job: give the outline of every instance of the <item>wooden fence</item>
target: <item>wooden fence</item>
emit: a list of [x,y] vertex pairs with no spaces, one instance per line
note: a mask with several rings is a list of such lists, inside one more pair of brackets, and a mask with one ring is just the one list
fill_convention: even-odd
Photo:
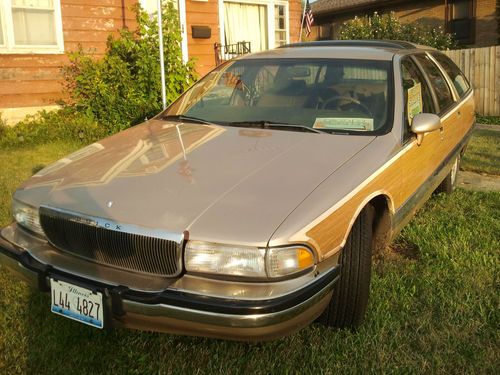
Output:
[[468,78],[475,91],[476,112],[481,115],[500,116],[500,46],[494,46],[490,47],[445,51],[445,53],[458,65]]

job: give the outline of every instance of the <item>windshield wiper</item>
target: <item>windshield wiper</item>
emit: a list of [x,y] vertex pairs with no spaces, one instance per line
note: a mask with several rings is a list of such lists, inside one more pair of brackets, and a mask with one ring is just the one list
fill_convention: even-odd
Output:
[[202,124],[211,125],[219,125],[219,124],[205,120],[200,118],[183,115],[166,115],[168,116],[164,116],[161,118],[165,120],[184,121],[188,121]]
[[256,127],[264,129],[277,129],[282,128],[285,130],[291,130],[304,131],[318,133],[323,133],[323,131],[305,126],[301,125],[294,124],[273,122],[269,121],[260,120],[258,121],[252,121],[230,122],[225,122],[221,124],[226,126]]

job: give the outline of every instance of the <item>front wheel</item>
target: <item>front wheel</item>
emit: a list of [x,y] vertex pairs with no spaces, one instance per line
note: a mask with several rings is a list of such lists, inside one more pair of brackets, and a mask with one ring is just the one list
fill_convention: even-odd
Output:
[[342,250],[340,261],[341,270],[340,277],[335,284],[331,300],[329,304],[323,313],[318,319],[319,322],[328,326],[340,328],[354,328],[359,326],[364,320],[368,302],[371,275],[372,253],[372,234],[373,208],[369,206],[363,209],[355,222],[347,239],[345,247]]
[[449,173],[441,183],[436,189],[435,192],[438,193],[443,193],[450,194],[454,191],[456,184],[459,169],[460,161],[460,155],[458,155],[454,161],[453,164],[451,171]]

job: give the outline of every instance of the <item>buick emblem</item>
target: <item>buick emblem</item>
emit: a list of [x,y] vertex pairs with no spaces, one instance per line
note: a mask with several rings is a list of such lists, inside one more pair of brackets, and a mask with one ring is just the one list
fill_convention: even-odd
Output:
[[113,203],[113,201],[109,201],[107,204],[107,207],[110,208],[112,207]]

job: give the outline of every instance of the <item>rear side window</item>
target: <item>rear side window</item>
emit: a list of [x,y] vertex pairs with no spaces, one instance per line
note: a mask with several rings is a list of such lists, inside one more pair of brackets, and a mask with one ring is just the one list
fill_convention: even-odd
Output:
[[[416,114],[421,112],[426,113],[436,113],[430,91],[422,73],[414,62],[409,57],[402,60],[402,83],[404,94],[405,108],[404,106],[405,116],[405,126],[403,130],[403,139],[405,140],[410,138],[411,133],[410,128],[412,119]],[[414,98],[416,94],[418,98]]]
[[442,113],[452,106],[454,102],[451,90],[446,81],[445,77],[441,73],[439,69],[435,63],[427,56],[423,54],[418,54],[420,55],[415,55],[415,57],[422,67],[424,71],[428,77],[433,87],[434,92],[439,106],[439,113]]
[[433,53],[432,55],[438,62],[445,71],[450,78],[459,96],[463,97],[465,93],[469,90],[470,86],[465,76],[453,61],[445,55],[438,53]]

